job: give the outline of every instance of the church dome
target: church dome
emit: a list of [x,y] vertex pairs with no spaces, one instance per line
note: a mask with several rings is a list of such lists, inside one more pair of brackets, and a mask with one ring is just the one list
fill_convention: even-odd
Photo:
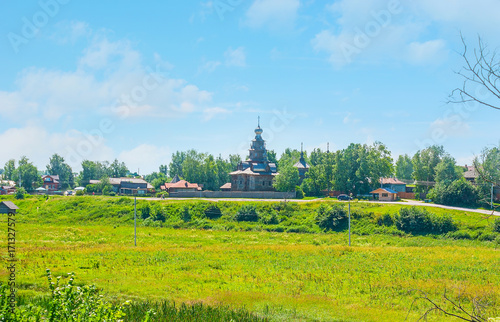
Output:
[[261,135],[263,132],[263,131],[260,127],[259,125],[255,130],[255,134],[257,135]]

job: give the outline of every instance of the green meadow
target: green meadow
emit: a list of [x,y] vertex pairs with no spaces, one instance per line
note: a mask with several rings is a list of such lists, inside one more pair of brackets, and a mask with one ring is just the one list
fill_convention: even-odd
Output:
[[[25,200],[13,200],[19,207],[16,230],[17,279],[19,295],[25,298],[38,298],[47,294],[46,269],[50,269],[53,276],[64,276],[73,271],[80,284],[94,284],[113,302],[149,302],[202,303],[209,306],[227,306],[236,310],[243,308],[260,317],[275,321],[385,321],[417,320],[430,306],[429,302],[416,299],[424,293],[448,310],[454,310],[443,298],[444,291],[470,311],[474,297],[485,304],[484,317],[500,317],[500,239],[493,229],[493,219],[477,213],[434,209],[428,210],[437,216],[450,216],[456,225],[455,231],[439,234],[413,234],[399,230],[394,224],[384,222],[383,218],[395,218],[400,208],[408,206],[352,202],[352,246],[348,246],[348,235],[344,225],[328,231],[319,227],[315,218],[321,204],[336,205],[335,201],[297,203],[291,202],[243,202],[223,201],[216,203],[201,200],[179,201],[156,201],[138,200],[137,246],[134,246],[133,199],[105,197],[52,197],[48,199],[33,197]],[[260,218],[256,221],[236,221],[235,216],[243,205],[254,205]],[[447,317],[436,313],[428,317],[439,322]],[[214,216],[206,209],[215,207],[221,211]],[[7,280],[7,270],[1,270],[0,281]],[[2,243],[6,244],[7,232],[5,227]],[[6,221],[3,217],[1,224],[6,227]]]

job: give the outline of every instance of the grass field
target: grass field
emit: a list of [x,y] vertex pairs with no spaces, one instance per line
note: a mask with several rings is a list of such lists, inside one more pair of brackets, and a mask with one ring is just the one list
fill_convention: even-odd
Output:
[[[292,205],[293,211],[279,225],[294,224],[308,228],[310,233],[267,232],[263,223],[235,223],[229,221],[230,213],[244,203],[224,202],[222,217],[216,220],[203,219],[203,224],[211,229],[199,229],[199,223],[188,226],[177,218],[167,219],[160,228],[138,225],[138,247],[133,246],[133,209],[131,201],[123,198],[73,198],[32,199],[16,202],[21,208],[17,228],[17,279],[20,295],[36,296],[47,293],[45,271],[48,267],[54,276],[75,272],[79,283],[98,285],[111,299],[162,300],[191,303],[200,302],[212,305],[222,304],[237,308],[244,307],[260,316],[273,320],[368,321],[402,321],[409,314],[409,320],[417,320],[430,304],[418,300],[409,313],[413,300],[418,296],[417,288],[441,303],[444,290],[467,305],[471,297],[479,297],[488,302],[487,317],[500,316],[500,261],[498,240],[456,239],[441,235],[415,236],[391,233],[394,229],[371,234],[374,218],[383,214],[397,212],[401,205],[353,204],[353,211],[372,214],[369,221],[358,217],[353,222],[353,232],[356,224],[361,227],[352,237],[352,247],[347,246],[347,231],[325,233],[309,224],[311,215],[318,206],[317,202]],[[471,235],[490,229],[491,222],[478,215],[446,210]],[[193,215],[191,223],[202,219],[196,217],[198,202],[162,201],[163,206],[190,205]],[[0,280],[5,281],[7,273],[4,269],[0,274]],[[433,320],[443,320],[443,315],[434,315]],[[438,214],[445,213],[443,209],[431,209]],[[259,206],[263,212],[269,204]]]

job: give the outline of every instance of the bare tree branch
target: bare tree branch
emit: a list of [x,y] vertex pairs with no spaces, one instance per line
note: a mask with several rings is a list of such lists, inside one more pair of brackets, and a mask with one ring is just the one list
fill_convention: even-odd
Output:
[[494,109],[500,110],[500,103],[492,103],[478,96],[469,86],[475,84],[492,95],[495,99],[500,101],[500,89],[497,85],[500,80],[500,61],[497,60],[497,51],[490,52],[479,35],[478,37],[478,47],[474,49],[472,54],[469,54],[468,47],[464,37],[461,33],[460,35],[464,49],[461,55],[464,61],[464,65],[460,71],[455,73],[461,76],[464,80],[462,87],[458,87],[453,90],[449,97],[448,103],[464,103],[475,102]]

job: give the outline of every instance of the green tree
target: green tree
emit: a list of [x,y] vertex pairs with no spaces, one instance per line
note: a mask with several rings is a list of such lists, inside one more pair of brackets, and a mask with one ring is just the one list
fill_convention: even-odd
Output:
[[55,154],[50,158],[49,163],[46,167],[47,169],[47,173],[51,175],[58,175],[63,189],[67,189],[74,186],[74,178],[72,170],[70,166],[64,162],[64,158],[57,154]]
[[317,164],[319,165],[311,166],[306,175],[308,176],[302,181],[301,187],[304,192],[307,196],[319,196],[322,190],[327,188],[327,180],[325,174],[325,166],[321,164]]
[[4,179],[9,180],[18,180],[15,178],[14,177],[16,169],[15,165],[15,161],[14,159],[10,159],[5,163],[4,170]]
[[274,163],[277,165],[278,165],[278,162],[276,152],[273,150],[268,150],[267,153],[267,155],[269,162]]
[[178,175],[180,177],[184,177],[183,168],[182,166],[186,157],[186,152],[180,152],[178,151],[174,154],[172,154],[172,160],[170,164],[169,165],[169,176],[172,178],[176,176],[174,175]]
[[413,168],[413,164],[411,158],[406,154],[404,155],[400,155],[396,163],[396,177],[399,179],[407,180],[411,180],[412,178]]
[[290,165],[286,165],[281,167],[279,174],[274,178],[273,186],[277,191],[286,192],[290,191],[294,191],[295,187],[299,181],[299,174],[298,169]]
[[19,177],[21,182],[21,186],[28,191],[30,191],[37,186],[41,186],[42,182],[41,176],[38,174],[38,170],[29,160],[26,156],[22,156],[19,161],[19,165],[16,171],[15,177]]
[[453,181],[457,180],[462,176],[457,171],[454,158],[450,156],[445,156],[437,165],[435,171],[435,179],[436,183],[441,183],[446,186],[450,185]]
[[495,147],[491,148],[484,148],[480,155],[474,159],[474,167],[478,173],[478,177],[476,181],[478,185],[481,200],[487,203],[489,203],[491,199],[491,186],[500,186],[500,147]]
[[159,168],[159,172],[165,175],[166,177],[168,174],[168,169],[167,165],[160,165]]
[[[436,166],[440,163],[442,158],[445,154],[444,148],[441,146],[433,145],[423,150],[419,151],[414,155],[412,159],[413,167],[413,178],[417,181],[434,182],[435,180]],[[427,193],[429,187],[428,183],[427,185],[419,184],[421,185],[417,185],[417,191]]]
[[240,155],[236,155],[230,154],[229,156],[230,172],[238,170],[237,169],[237,167],[240,162],[241,162],[241,158]]
[[116,158],[111,164],[107,170],[107,174],[109,177],[116,178],[125,177],[129,171],[127,167],[124,162],[119,162]]
[[[278,162],[278,171],[281,172],[281,168],[287,166],[292,166],[299,161],[300,157],[300,151],[296,150],[291,150],[290,148],[286,148],[284,152],[282,154]],[[305,152],[304,154],[305,158],[307,157]]]

